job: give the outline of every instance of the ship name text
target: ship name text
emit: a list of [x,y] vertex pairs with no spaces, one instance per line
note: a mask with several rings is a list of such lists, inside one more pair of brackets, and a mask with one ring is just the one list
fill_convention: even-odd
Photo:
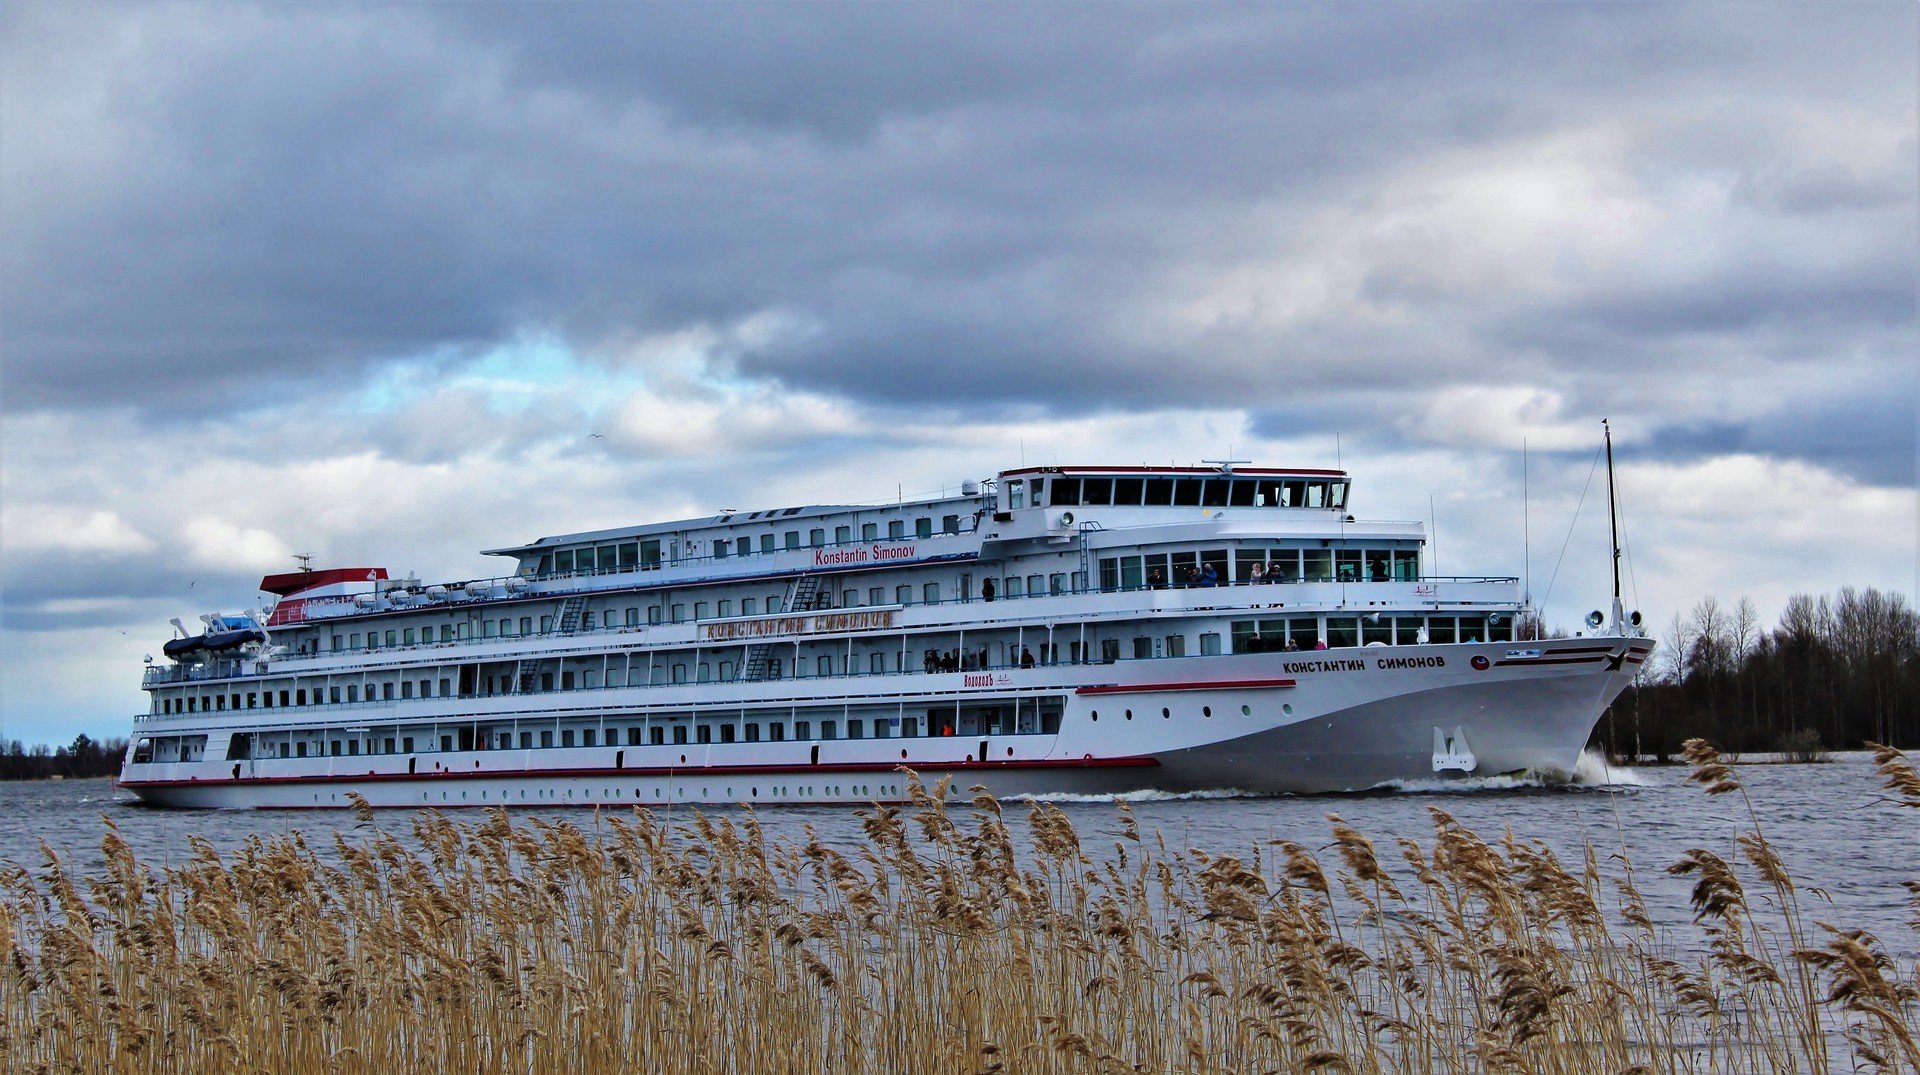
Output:
[[879,630],[894,627],[898,612],[896,608],[755,618],[702,624],[701,636],[704,641],[723,641],[750,638]]
[[891,545],[873,544],[841,549],[817,549],[814,553],[814,567],[829,567],[853,564],[880,563],[910,559],[914,557],[917,545]]

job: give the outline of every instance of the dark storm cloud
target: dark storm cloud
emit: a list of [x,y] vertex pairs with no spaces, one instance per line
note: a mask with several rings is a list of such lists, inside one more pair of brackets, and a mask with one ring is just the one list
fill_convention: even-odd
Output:
[[[1297,393],[1314,392],[1329,425],[1387,421],[1395,394],[1465,380],[1535,376],[1604,399],[1596,355],[1703,364],[1754,346],[1884,357],[1911,313],[1912,154],[1890,171],[1782,127],[1781,117],[1852,112],[1910,125],[1913,10],[1903,4],[1824,10],[1531,5],[1391,6],[454,5],[399,7],[89,6],[15,4],[4,13],[2,185],[8,407],[16,412],[132,403],[158,414],[214,411],[368,377],[393,360],[468,354],[528,330],[556,332],[605,362],[622,362],[632,340],[777,312],[798,327],[733,345],[720,355],[741,372],[893,407],[925,400],[1057,410],[1247,405],[1283,414]],[[1656,238],[1616,273],[1569,273],[1570,298],[1480,291],[1435,269],[1467,250],[1377,251],[1419,237],[1419,224],[1345,248],[1328,211],[1364,228],[1383,184],[1416,201],[1429,162],[1600,125],[1622,129],[1622,171],[1657,210],[1673,190],[1717,186],[1725,214],[1700,226],[1733,252],[1700,259],[1686,237]],[[1273,295],[1255,295],[1250,316],[1182,321],[1175,311],[1245,264],[1353,256],[1379,257],[1349,297],[1296,320],[1262,320]],[[1791,243],[1740,253],[1743,230],[1810,215],[1858,256],[1797,264]]]

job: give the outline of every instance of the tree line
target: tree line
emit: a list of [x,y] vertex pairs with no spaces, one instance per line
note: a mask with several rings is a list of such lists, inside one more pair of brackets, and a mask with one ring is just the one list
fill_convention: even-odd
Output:
[[0,780],[45,779],[55,777],[73,778],[119,776],[129,741],[123,737],[96,741],[81,733],[71,744],[55,748],[40,743],[29,748],[18,740],[8,741],[0,751]]
[[1856,749],[1866,740],[1911,748],[1920,744],[1920,615],[1901,593],[1848,587],[1831,596],[1793,595],[1772,628],[1761,625],[1752,601],[1744,597],[1729,607],[1709,595],[1686,614],[1676,614],[1658,641],[1662,644],[1637,683],[1619,697],[1594,732],[1593,746],[1617,754],[1675,754],[1686,739],[1700,737],[1730,751],[1777,751],[1803,755],[1825,749]]

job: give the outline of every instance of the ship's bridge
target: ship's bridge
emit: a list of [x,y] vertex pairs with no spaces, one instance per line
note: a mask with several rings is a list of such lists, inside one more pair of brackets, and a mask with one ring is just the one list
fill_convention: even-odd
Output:
[[1218,467],[1039,467],[1001,472],[998,481],[1001,511],[1015,511],[1030,507],[1178,507],[1221,508],[1271,507],[1345,511],[1348,506],[1349,477],[1343,470],[1252,468],[1235,469],[1231,464]]

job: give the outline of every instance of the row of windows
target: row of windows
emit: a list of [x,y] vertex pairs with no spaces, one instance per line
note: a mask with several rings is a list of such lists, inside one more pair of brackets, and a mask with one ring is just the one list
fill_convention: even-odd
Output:
[[[1375,644],[1396,645],[1441,644],[1513,641],[1514,618],[1511,614],[1433,615],[1417,616],[1376,614],[1363,616],[1326,616],[1324,638],[1331,649]],[[1290,649],[1315,649],[1322,637],[1320,621],[1314,616],[1296,616],[1234,621],[1231,626],[1233,653]]]
[[[789,727],[795,741],[835,741],[843,736],[848,740],[910,738],[956,735],[955,715],[944,709],[927,709],[924,725],[919,715],[871,718],[784,719],[662,724],[529,730],[467,729],[439,734],[439,751],[534,749],[660,745],[699,745],[787,741]],[[313,752],[327,757],[416,753],[415,735],[279,736],[270,733],[257,736],[260,751],[270,756],[306,758]],[[1059,731],[1062,709],[1057,702],[1043,705],[1001,706],[966,715],[960,735],[1054,734]],[[242,758],[254,752],[246,734],[237,735],[229,757]],[[435,739],[425,737],[428,751]]]
[[1240,476],[1170,477],[1063,477],[1010,480],[1008,484],[1008,507],[1014,509],[1031,506],[1278,507],[1344,509],[1349,485],[1345,479],[1319,478],[1280,478]]
[[[664,559],[659,538],[563,549],[543,554],[532,566],[536,576],[608,573],[655,569],[678,560],[678,541],[670,543],[665,550],[669,555]],[[779,533],[768,532],[757,535],[757,552],[765,555],[779,551],[850,543],[856,540],[851,523],[834,526],[830,544],[826,527],[809,528],[804,535],[797,529]],[[905,519],[889,520],[886,525],[886,540],[925,539],[935,535],[935,519],[923,516],[912,520],[911,536]],[[716,559],[753,555],[756,550],[755,536],[720,537],[712,539],[712,556]],[[941,516],[937,528],[942,535],[956,535],[963,531],[963,515],[951,514]],[[880,523],[867,522],[860,525],[858,540],[865,542],[880,541]]]
[[1236,550],[1229,561],[1228,550],[1203,550],[1110,557],[1100,559],[1100,587],[1105,591],[1149,588],[1222,585],[1231,578],[1241,582],[1310,582],[1417,581],[1421,578],[1419,549],[1305,548],[1301,549]]

